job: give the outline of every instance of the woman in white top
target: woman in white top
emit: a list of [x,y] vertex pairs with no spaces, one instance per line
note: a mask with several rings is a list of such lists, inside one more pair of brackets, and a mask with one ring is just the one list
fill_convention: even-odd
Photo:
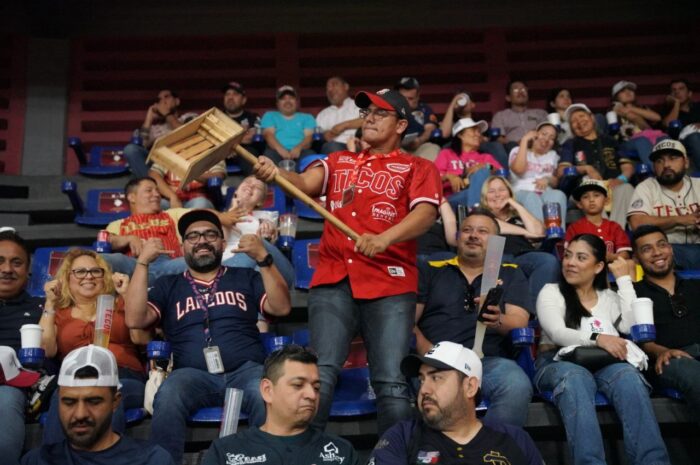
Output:
[[[627,341],[619,336],[617,330],[628,331],[633,321],[630,302],[636,297],[624,258],[609,264],[620,290],[616,293],[609,289],[607,280],[606,247],[602,239],[590,234],[582,234],[573,238],[565,252],[562,265],[562,278],[558,284],[546,284],[539,295],[537,302],[537,314],[542,330],[539,355],[536,363],[535,386],[541,392],[550,391],[562,418],[575,464],[606,464],[602,437],[595,410],[595,396],[597,391],[602,392],[614,407],[622,423],[626,453],[631,464],[666,464],[670,463],[649,398],[649,387],[640,372],[626,361],[628,348]],[[592,372],[576,363],[553,360],[558,348],[572,346],[597,346],[621,361]]]
[[285,255],[276,247],[272,244],[278,236],[277,225],[278,212],[272,212],[257,209],[263,206],[267,193],[267,185],[253,176],[248,176],[241,183],[235,191],[229,213],[238,218],[234,226],[224,230],[227,242],[222,259],[222,264],[226,266],[256,268],[256,264],[247,254],[234,252],[242,234],[256,234],[262,237],[265,248],[272,256],[275,264],[290,288],[294,286],[294,270],[292,265]]
[[552,202],[560,204],[562,228],[565,228],[565,224],[567,201],[566,195],[561,191],[556,189],[559,182],[556,172],[559,160],[559,156],[554,149],[556,142],[557,128],[548,122],[543,122],[538,125],[535,131],[530,131],[523,136],[518,147],[513,148],[509,156],[509,165],[511,176],[511,182],[516,193],[516,199],[533,215],[542,222],[543,218],[543,204]]

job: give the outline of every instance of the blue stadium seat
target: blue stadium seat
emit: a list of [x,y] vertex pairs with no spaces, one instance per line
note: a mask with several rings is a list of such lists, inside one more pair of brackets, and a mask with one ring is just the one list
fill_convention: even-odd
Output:
[[268,193],[261,210],[275,211],[279,212],[280,215],[289,211],[290,209],[287,202],[287,198],[282,190],[279,186],[275,185],[268,185]]
[[84,203],[77,190],[77,183],[65,180],[62,184],[62,192],[68,196],[75,213],[75,222],[80,225],[94,227],[105,227],[111,222],[129,216],[129,206],[123,189],[93,189],[87,192],[87,203]]
[[292,341],[293,343],[302,347],[308,347],[310,343],[310,334],[308,328],[304,328],[295,331],[292,335]]
[[292,336],[277,336],[275,333],[269,332],[265,333],[261,333],[260,336],[266,355],[268,355],[276,350],[280,349],[283,347],[292,343]]
[[69,137],[68,144],[73,150],[80,164],[79,172],[84,175],[89,176],[113,176],[125,174],[129,172],[128,164],[123,152],[123,146],[92,146],[88,158],[85,154],[81,140],[77,137]]
[[47,247],[45,248],[37,248],[34,252],[31,262],[31,273],[27,288],[27,292],[31,295],[37,297],[45,297],[44,284],[53,278],[58,270],[61,261],[70,247]]
[[[293,200],[296,214],[301,218],[317,220],[323,220],[322,216],[303,202],[295,198],[294,200]],[[303,157],[298,166],[298,171],[302,172],[313,162],[320,159],[325,159],[327,156],[323,154],[315,154]],[[314,199],[317,203],[325,208],[325,197]]]
[[366,367],[348,368],[342,370],[340,374],[336,385],[330,413],[330,417],[340,417],[357,416],[371,414],[376,414],[376,397],[370,385],[369,378],[369,369]]
[[320,243],[320,239],[304,239],[295,241],[292,252],[292,263],[294,267],[296,278],[295,287],[302,289],[309,289],[310,283],[312,277],[318,262],[318,248]]
[[238,161],[238,158],[226,158],[225,163],[226,161],[226,169],[227,175],[232,175],[240,173],[242,171]]
[[[223,416],[223,409],[222,405],[217,407],[206,407],[200,409],[192,415],[188,417],[188,422],[203,423],[221,423]],[[247,414],[241,411],[240,413],[239,420],[247,420],[248,416]]]

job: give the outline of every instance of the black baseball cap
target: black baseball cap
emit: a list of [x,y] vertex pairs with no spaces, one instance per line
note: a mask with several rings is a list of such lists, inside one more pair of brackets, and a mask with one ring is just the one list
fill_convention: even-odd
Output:
[[358,92],[355,97],[355,104],[362,109],[368,108],[370,104],[375,104],[378,108],[397,112],[399,119],[408,119],[409,111],[409,106],[407,101],[401,93],[395,90],[386,89],[382,89],[375,94],[365,91]]
[[196,209],[188,212],[181,217],[178,222],[178,231],[181,237],[183,238],[188,228],[191,224],[201,221],[211,222],[223,236],[223,227],[217,214],[209,210],[201,209]]
[[581,198],[584,193],[590,191],[597,191],[601,193],[607,197],[608,193],[607,189],[604,183],[600,181],[593,179],[588,178],[582,181],[572,192],[572,196],[576,201],[580,201]]
[[229,90],[233,90],[244,96],[246,95],[246,93],[244,87],[238,82],[234,81],[230,81],[222,88],[222,92],[225,93]]
[[418,81],[415,77],[402,77],[395,86],[396,89],[405,89],[410,90],[415,89],[419,89],[420,85]]

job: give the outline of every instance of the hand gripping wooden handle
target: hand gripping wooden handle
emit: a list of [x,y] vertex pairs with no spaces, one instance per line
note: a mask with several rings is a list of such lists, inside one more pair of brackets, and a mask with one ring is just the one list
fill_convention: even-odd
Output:
[[[300,190],[289,181],[276,173],[274,180],[286,193],[299,200],[315,211],[345,234],[355,241],[360,237],[356,232],[326,209],[319,205],[316,201]],[[257,157],[244,148],[239,145],[235,147],[235,151],[242,157],[253,165],[257,162]]]

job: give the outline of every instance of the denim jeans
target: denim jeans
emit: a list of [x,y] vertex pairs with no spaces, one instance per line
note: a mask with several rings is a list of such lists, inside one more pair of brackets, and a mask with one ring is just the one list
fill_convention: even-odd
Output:
[[26,395],[21,389],[5,385],[0,385],[0,422],[3,426],[0,436],[0,457],[2,457],[2,462],[11,465],[18,465],[22,451],[25,437],[25,415]]
[[[126,421],[124,411],[130,409],[143,407],[144,401],[145,375],[123,368],[119,368],[119,381],[122,385],[120,391],[122,395],[122,399],[119,406],[112,416],[112,429],[119,434],[123,434],[126,429]],[[59,400],[58,393],[60,388],[57,388],[52,395],[50,404],[43,430],[43,444],[51,444],[60,442],[66,439],[62,428],[60,422],[58,410],[59,406]]]
[[674,259],[677,268],[687,270],[700,269],[700,244],[672,244]]
[[320,406],[313,425],[323,429],[328,419],[337,378],[348,355],[351,340],[360,331],[367,350],[371,384],[377,398],[377,419],[379,435],[399,421],[410,418],[412,414],[407,383],[400,371],[401,360],[408,354],[414,324],[416,297],[414,293],[403,294],[368,300],[354,298],[347,278],[337,284],[315,287],[310,290],[308,308],[311,345],[319,355],[319,369],[321,381]]
[[487,356],[482,359],[483,368],[482,391],[483,396],[489,400],[489,406],[486,414],[486,418],[497,422],[510,424],[523,427],[527,419],[528,406],[532,398],[533,392],[532,382],[515,361],[500,357]]
[[[293,288],[295,281],[295,274],[293,266],[285,255],[275,246],[271,244],[266,240],[263,240],[263,244],[268,252],[272,255],[274,263],[287,284],[289,288]],[[222,262],[223,265],[231,267],[250,268],[254,268],[259,272],[259,268],[254,260],[244,253],[237,253]]]
[[694,133],[685,137],[682,141],[683,145],[686,147],[689,159],[691,159],[693,163],[695,170],[700,170],[700,133]]
[[[149,265],[148,276],[148,281],[150,285],[161,276],[181,273],[188,269],[183,257],[173,258],[167,255],[161,255]],[[136,266],[136,258],[119,253],[100,254],[110,266],[113,272],[119,272],[131,276]]]
[[467,188],[459,192],[452,194],[448,199],[448,201],[454,210],[457,211],[460,204],[465,205],[470,208],[480,203],[482,185],[490,175],[490,170],[486,168],[479,170],[469,176],[470,185]]
[[661,375],[657,375],[652,365],[648,372],[649,377],[655,387],[675,389],[682,394],[689,407],[690,412],[695,422],[700,424],[700,342],[681,348],[695,359],[681,358],[671,358],[668,366],[663,366],[663,371]]
[[187,367],[174,369],[157,392],[154,399],[154,410],[151,426],[151,440],[169,452],[177,464],[181,463],[184,451],[187,418],[201,408],[223,406],[226,387],[231,387],[243,390],[242,410],[249,415],[249,426],[261,426],[265,420],[265,406],[259,391],[260,380],[262,376],[263,366],[250,360],[235,370],[224,374],[211,374],[202,370]]
[[625,450],[629,463],[642,465],[661,464],[671,464],[649,398],[649,387],[640,372],[628,363],[614,363],[599,370],[594,374],[581,366],[568,362],[553,362],[554,350],[539,356],[536,362],[535,386],[541,391],[553,391],[555,404],[559,411],[564,424],[568,442],[575,464],[606,464],[602,436],[596,413],[594,401],[596,391],[603,392],[613,405],[622,424]]
[[508,157],[508,153],[504,147],[504,145],[498,142],[494,141],[482,142],[479,148],[479,153],[487,153],[493,155],[496,160],[505,168],[509,168]]
[[639,157],[640,161],[649,165],[649,166],[653,166],[650,157],[653,147],[652,143],[645,137],[636,137],[638,138],[631,139],[621,144],[620,149],[622,152],[627,151],[636,151]]
[[149,150],[143,146],[129,143],[124,148],[124,155],[129,164],[130,169],[134,176],[138,178],[147,177],[149,169],[146,164],[146,160],[148,156]]
[[558,282],[561,275],[561,262],[552,254],[541,251],[530,251],[517,256],[505,254],[503,258],[503,262],[510,262],[516,264],[524,273],[528,281],[528,286],[530,293],[531,301],[531,305],[530,309],[534,311],[538,294],[545,284]]
[[541,221],[544,221],[543,210],[544,203],[559,203],[561,210],[561,225],[564,230],[566,227],[566,218],[568,201],[566,195],[561,191],[556,189],[548,188],[540,194],[533,191],[520,190],[515,192],[515,198],[520,203],[536,218]]

